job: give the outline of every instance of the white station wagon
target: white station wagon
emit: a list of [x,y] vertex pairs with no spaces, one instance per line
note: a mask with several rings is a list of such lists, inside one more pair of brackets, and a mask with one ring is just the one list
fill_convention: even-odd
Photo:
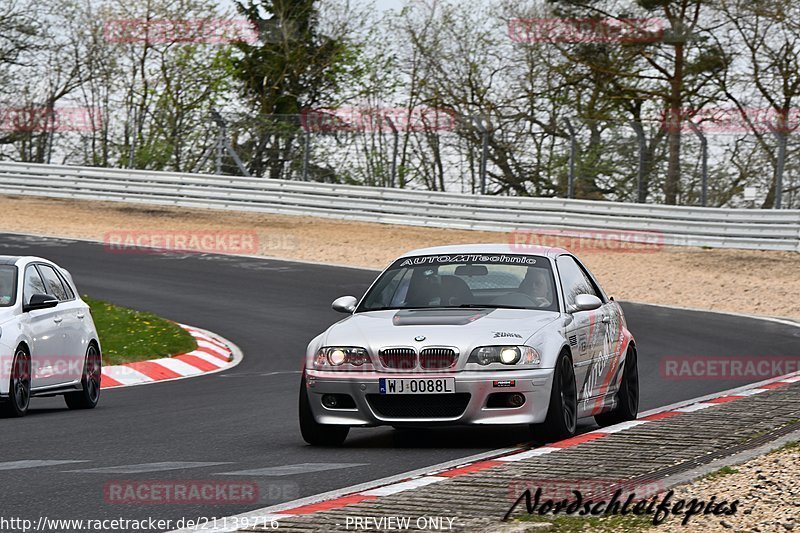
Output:
[[100,344],[88,305],[80,297],[70,274],[52,262],[38,257],[22,257],[0,256],[0,408],[6,416],[23,416],[27,413],[32,397],[63,395],[69,408],[84,409],[95,407],[99,401],[102,363]]

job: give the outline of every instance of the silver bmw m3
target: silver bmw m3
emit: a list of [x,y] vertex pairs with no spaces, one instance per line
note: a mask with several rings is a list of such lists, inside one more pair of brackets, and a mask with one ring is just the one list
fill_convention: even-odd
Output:
[[603,426],[637,418],[639,391],[636,350],[620,305],[606,295],[589,270],[573,255],[560,248],[526,247],[523,251],[508,245],[459,245],[416,250],[403,255],[383,271],[361,299],[346,295],[333,302],[333,309],[349,315],[312,340],[308,345],[298,402],[302,436],[311,445],[339,445],[346,439],[350,426],[422,427],[448,425],[528,424],[536,441],[549,442],[574,435],[578,418],[593,416]]

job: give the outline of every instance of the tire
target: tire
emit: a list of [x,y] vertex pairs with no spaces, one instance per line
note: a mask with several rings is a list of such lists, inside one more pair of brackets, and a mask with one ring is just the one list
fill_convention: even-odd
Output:
[[4,403],[0,404],[0,409],[3,415],[9,417],[22,417],[27,414],[31,397],[31,358],[24,346],[20,345],[17,349],[13,361],[9,383],[9,396]]
[[597,424],[603,427],[619,423],[636,419],[638,415],[639,397],[638,362],[635,348],[629,347],[627,352],[624,366],[621,386],[617,393],[617,404],[615,408],[610,411],[599,414],[594,417]]
[[299,395],[299,419],[301,434],[304,440],[309,444],[313,446],[339,446],[343,444],[346,439],[349,432],[349,426],[328,425],[317,423],[313,416],[311,409],[305,382],[305,376],[302,377]]
[[563,351],[557,361],[554,373],[553,381],[547,414],[544,422],[540,424],[531,424],[531,430],[536,441],[553,442],[574,436],[577,425],[577,390],[572,359]]
[[79,391],[63,394],[66,404],[69,409],[92,409],[96,407],[99,401],[100,394],[102,363],[102,359],[98,349],[94,343],[90,343],[85,358],[81,381],[82,389]]

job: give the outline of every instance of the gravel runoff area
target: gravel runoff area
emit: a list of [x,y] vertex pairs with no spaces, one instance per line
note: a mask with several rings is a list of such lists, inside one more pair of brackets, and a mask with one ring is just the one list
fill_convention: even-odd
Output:
[[[719,499],[731,501],[740,499],[743,512],[734,519],[704,516],[699,516],[691,524],[693,530],[706,531],[723,531],[727,530],[757,532],[800,531],[800,443],[796,442],[778,451],[720,471],[676,490],[675,499],[689,499],[695,497],[708,501],[714,494]],[[674,533],[685,532],[686,528],[671,523],[658,531]]]
[[[486,242],[509,243],[521,236],[524,243],[558,244],[569,248],[588,264],[610,295],[622,300],[800,319],[800,253],[667,247],[657,245],[621,247],[610,241],[561,238],[547,231],[538,237],[509,228],[507,232],[488,232],[341,221],[333,219],[101,202],[10,196],[0,196],[0,231],[101,240],[124,237],[129,234],[138,236],[152,232],[162,235],[172,232],[184,234],[222,231],[254,237],[257,245],[244,249],[248,253],[283,258],[375,268],[382,268],[398,255],[410,249],[447,244]],[[208,251],[227,251],[222,246]]]

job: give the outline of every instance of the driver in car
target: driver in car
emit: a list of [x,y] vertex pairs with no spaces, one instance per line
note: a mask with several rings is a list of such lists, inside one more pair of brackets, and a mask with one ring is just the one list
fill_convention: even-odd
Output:
[[550,306],[553,300],[552,289],[548,281],[546,272],[542,269],[533,267],[529,267],[525,277],[521,283],[518,290],[527,295],[539,306],[544,307]]

